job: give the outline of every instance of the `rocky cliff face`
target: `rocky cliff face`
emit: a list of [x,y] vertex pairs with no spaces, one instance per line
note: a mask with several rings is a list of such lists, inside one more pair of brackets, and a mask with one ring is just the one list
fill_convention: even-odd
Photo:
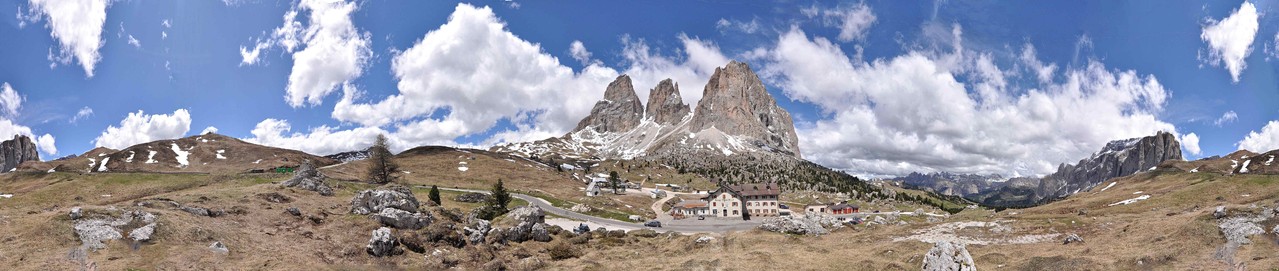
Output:
[[0,170],[7,172],[15,168],[24,161],[40,161],[35,145],[29,137],[21,135],[15,135],[13,139],[0,142]]
[[698,131],[714,128],[727,134],[740,136],[758,147],[769,148],[798,157],[800,153],[797,144],[797,136],[789,113],[778,106],[757,75],[745,63],[733,61],[723,68],[717,68],[704,89],[703,98],[699,101],[696,113],[689,128]]
[[532,142],[513,143],[495,146],[491,150],[529,157],[543,157],[629,159],[660,156],[676,156],[689,157],[710,154],[725,156],[744,153],[758,153],[764,155],[780,154],[792,158],[799,158],[798,139],[789,113],[777,105],[757,75],[744,63],[733,61],[725,66],[718,68],[704,88],[704,97],[698,103],[697,111],[692,111],[683,101],[676,83],[669,79],[661,81],[651,92],[646,110],[635,93],[629,76],[621,75],[607,87],[604,99],[595,104],[590,115],[586,116],[573,131],[562,137]]
[[1159,132],[1152,136],[1113,141],[1109,143],[1099,152],[1073,165],[1061,164],[1057,171],[1039,180],[1038,185],[1031,186],[1024,182],[1019,185],[1009,185],[987,195],[972,198],[991,206],[1029,206],[1036,205],[1052,200],[1072,195],[1081,191],[1087,191],[1110,179],[1134,174],[1139,172],[1152,170],[1165,161],[1183,159],[1179,143],[1171,133]]
[[680,123],[683,119],[691,113],[689,105],[684,103],[677,85],[670,79],[666,79],[662,81],[650,92],[646,111],[646,116],[652,119],[656,123],[660,125],[674,125]]
[[606,87],[604,99],[595,104],[590,114],[579,123],[574,131],[582,131],[589,128],[599,133],[622,132],[631,130],[640,124],[644,113],[644,108],[634,90],[630,76],[621,75]]

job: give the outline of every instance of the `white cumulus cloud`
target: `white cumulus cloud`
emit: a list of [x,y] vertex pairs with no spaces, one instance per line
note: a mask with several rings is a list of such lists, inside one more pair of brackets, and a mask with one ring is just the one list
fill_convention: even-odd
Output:
[[[110,4],[110,0],[31,0],[30,16],[24,19],[34,22],[42,19],[47,20],[46,27],[50,29],[51,36],[57,40],[59,45],[57,55],[50,51],[50,59],[63,64],[69,64],[72,58],[76,59],[82,66],[87,77],[93,77],[95,65],[99,62],[101,57],[99,51],[102,45],[102,40],[101,36],[106,18],[106,9]],[[56,66],[56,63],[50,65]]]
[[593,60],[591,59],[592,53],[588,51],[582,42],[578,40],[574,40],[570,45],[570,56],[584,65],[589,65],[593,63]]
[[[286,120],[272,119],[266,119],[255,126],[251,133],[253,137],[244,139],[248,142],[258,144],[298,150],[314,154],[325,155],[354,150],[361,150],[371,145],[375,136],[379,134],[390,134],[379,128],[360,128],[345,130],[338,130],[332,127],[326,126],[317,127],[305,133],[292,132],[292,127]],[[389,139],[393,151],[403,150],[403,144],[399,144],[397,139]]]
[[[911,51],[898,56],[866,61],[847,55],[835,44],[822,37],[810,38],[797,27],[779,37],[776,47],[767,49],[763,75],[781,88],[789,98],[814,104],[829,117],[809,123],[799,122],[800,146],[808,160],[857,173],[899,175],[915,171],[923,172],[940,171],[985,173],[1002,173],[1013,177],[1051,173],[1059,163],[1076,161],[1098,150],[1110,140],[1154,135],[1157,131],[1175,132],[1174,126],[1155,117],[1165,103],[1169,92],[1152,75],[1140,75],[1134,71],[1112,70],[1094,59],[1080,67],[1063,70],[1061,80],[1028,89],[1006,82],[1006,76],[1021,76],[993,64],[990,53],[967,50],[962,47],[962,30],[956,25],[952,30],[953,51]],[[1051,78],[1036,71],[1028,76]]]
[[1220,20],[1208,18],[1208,24],[1202,29],[1201,38],[1208,46],[1208,54],[1202,60],[1214,66],[1224,65],[1232,77],[1233,81],[1237,83],[1242,72],[1247,66],[1245,60],[1252,50],[1252,44],[1259,28],[1257,8],[1250,2],[1244,1],[1241,6],[1229,16]]
[[843,42],[864,39],[867,30],[876,22],[877,18],[870,7],[863,2],[858,3],[831,8],[827,8],[819,7],[817,4],[801,9],[801,13],[809,18],[820,17],[824,25],[840,29],[837,39]]
[[1262,128],[1260,132],[1255,131],[1251,131],[1243,139],[1236,143],[1236,146],[1241,150],[1247,150],[1255,152],[1266,152],[1272,150],[1279,149],[1279,121],[1270,121]]
[[0,111],[4,111],[0,116],[0,141],[7,140],[17,135],[22,135],[30,137],[37,146],[37,150],[48,155],[53,155],[57,153],[54,136],[47,134],[38,137],[33,133],[31,128],[16,123],[11,119],[18,116],[18,109],[21,108],[21,104],[25,101],[25,97],[19,93],[8,82],[0,83]]
[[1187,152],[1192,155],[1201,155],[1201,149],[1199,145],[1200,140],[1199,136],[1195,133],[1190,133],[1181,136],[1179,140],[1183,149]]
[[[359,7],[356,3],[348,1],[303,0],[284,16],[284,25],[274,30],[268,40],[256,42],[252,47],[241,46],[242,65],[252,65],[258,62],[262,50],[278,46],[292,55],[294,61],[286,89],[285,101],[292,107],[312,106],[319,105],[324,97],[338,89],[341,85],[362,75],[364,67],[372,56],[369,33],[357,30],[352,21],[352,14]],[[307,13],[309,20],[305,22],[298,21],[297,17],[303,12]]]
[[177,109],[171,114],[159,114],[149,115],[140,110],[135,113],[130,113],[116,126],[110,126],[98,137],[93,140],[94,146],[116,149],[122,149],[134,145],[159,140],[179,138],[185,135],[190,130],[191,117],[187,109]]
[[22,103],[26,98],[22,96],[8,83],[6,82],[0,85],[0,107],[7,116],[12,117],[17,115]]
[[[490,8],[458,4],[446,23],[427,33],[411,47],[397,53],[392,59],[392,73],[398,81],[398,93],[366,102],[363,91],[349,83],[342,83],[342,96],[331,115],[334,119],[359,126],[352,128],[323,126],[293,131],[286,120],[270,119],[261,122],[251,141],[281,147],[295,147],[313,153],[327,153],[355,150],[366,147],[374,134],[385,133],[391,141],[405,148],[422,145],[460,145],[455,139],[464,136],[489,133],[494,134],[480,141],[487,145],[508,142],[536,140],[562,135],[574,127],[602,97],[607,84],[623,73],[631,75],[639,97],[646,98],[648,91],[663,79],[670,78],[685,85],[683,92],[686,102],[695,103],[701,96],[701,88],[715,68],[727,64],[728,60],[713,43],[680,34],[680,56],[667,56],[650,47],[642,40],[623,38],[623,70],[606,67],[600,62],[586,57],[585,46],[570,45],[570,54],[577,60],[588,59],[586,67],[578,71],[564,65],[537,44],[520,38],[509,30]],[[498,123],[506,120],[515,128],[494,131]],[[336,145],[311,142],[342,142]],[[277,41],[275,46],[288,47]]]

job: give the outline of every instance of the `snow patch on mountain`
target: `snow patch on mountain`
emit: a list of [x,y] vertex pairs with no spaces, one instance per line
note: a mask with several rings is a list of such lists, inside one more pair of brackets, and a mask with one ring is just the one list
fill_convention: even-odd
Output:
[[184,167],[189,166],[188,156],[190,152],[182,150],[177,143],[172,143],[171,148],[173,152],[174,152],[176,156],[175,158],[180,165],[180,167]]

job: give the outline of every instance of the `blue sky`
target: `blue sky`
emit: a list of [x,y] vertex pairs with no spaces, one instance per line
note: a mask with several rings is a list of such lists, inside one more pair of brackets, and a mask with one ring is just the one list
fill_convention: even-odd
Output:
[[[1247,145],[1256,152],[1279,148],[1279,70],[1279,1],[1214,1],[1207,3],[1148,1],[989,2],[985,1],[902,2],[752,1],[553,2],[339,1],[0,1],[0,11],[13,12],[0,27],[0,79],[22,98],[0,101],[16,110],[3,116],[0,133],[41,136],[44,159],[87,151],[96,146],[121,147],[153,140],[199,134],[211,126],[222,134],[261,143],[323,154],[366,147],[373,133],[389,133],[397,149],[430,144],[488,147],[493,144],[563,135],[601,98],[605,85],[620,73],[632,74],[642,98],[659,79],[675,77],[686,99],[696,99],[710,72],[730,59],[748,62],[762,75],[771,93],[795,117],[806,159],[867,176],[941,170],[1019,175],[1047,173],[1058,163],[1080,160],[1110,140],[1176,130],[1192,158],[1226,154]],[[66,9],[58,6],[103,3],[104,8]]]

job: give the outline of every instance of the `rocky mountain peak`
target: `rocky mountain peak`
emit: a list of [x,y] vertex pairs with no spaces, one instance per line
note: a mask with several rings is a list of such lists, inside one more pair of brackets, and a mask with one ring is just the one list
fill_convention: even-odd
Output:
[[7,172],[15,168],[24,161],[40,161],[34,142],[29,137],[22,135],[15,135],[13,139],[0,142],[0,170]]
[[639,125],[643,118],[644,108],[634,89],[631,79],[628,75],[621,75],[608,85],[604,95],[604,99],[596,103],[588,116],[579,122],[574,132],[581,131],[588,128],[600,133],[629,131]]
[[650,92],[646,111],[646,115],[653,118],[654,122],[664,125],[677,124],[686,116],[690,113],[690,106],[684,103],[679,90],[678,85],[668,78],[662,81]]
[[797,137],[792,120],[788,112],[778,106],[772,96],[768,93],[759,77],[746,63],[732,61],[724,67],[717,68],[704,89],[703,96],[698,105],[690,129],[697,131],[714,128],[726,134],[741,137],[756,146],[800,157]]

